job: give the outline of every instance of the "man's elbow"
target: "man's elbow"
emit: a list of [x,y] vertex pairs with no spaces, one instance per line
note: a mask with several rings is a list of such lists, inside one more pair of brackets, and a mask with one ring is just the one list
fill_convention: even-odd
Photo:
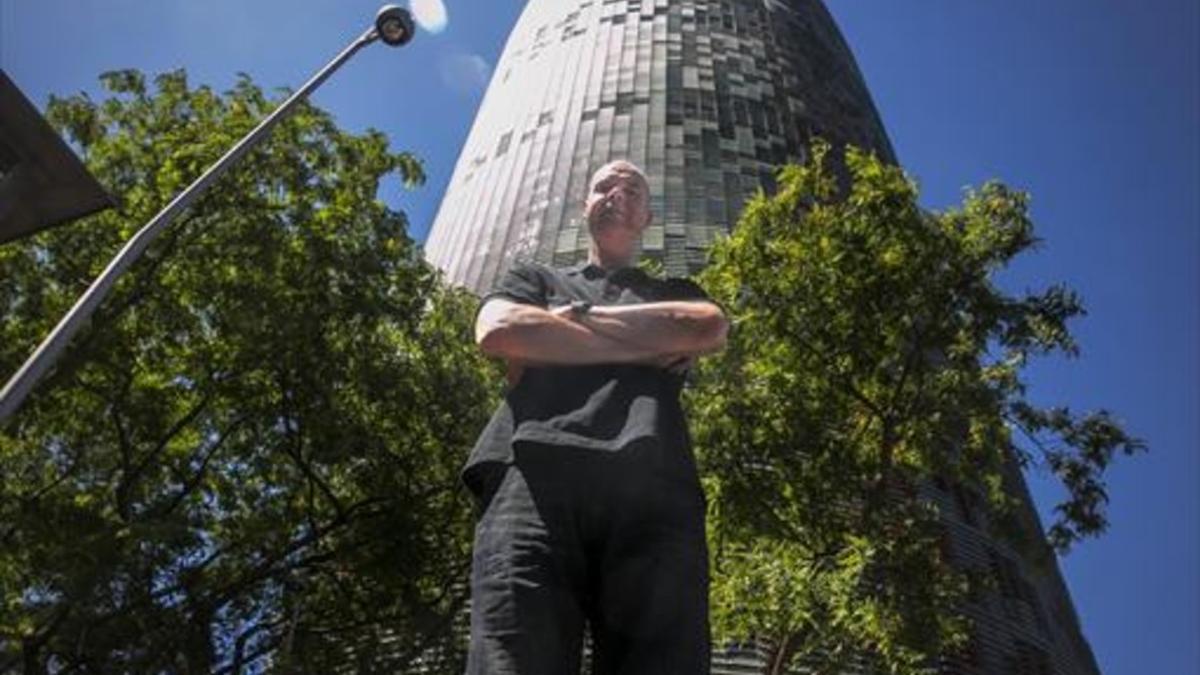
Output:
[[700,333],[700,348],[705,354],[724,350],[728,337],[729,323],[723,312],[717,309],[702,322],[702,329]]
[[719,351],[725,348],[728,338],[729,327],[730,325],[728,320],[723,313],[718,313],[715,323],[714,334],[714,351]]
[[518,326],[505,322],[476,328],[476,343],[481,352],[490,357],[506,359],[515,357],[514,351],[515,347],[514,342],[517,338]]
[[496,312],[489,312],[481,315],[475,326],[476,344],[483,353],[489,356],[500,358],[514,358],[514,342],[519,341],[522,327],[537,319],[531,315],[537,310],[522,306],[511,306]]
[[495,326],[481,329],[477,327],[476,334],[476,343],[481,352],[488,356],[495,357],[501,357],[505,355],[502,353],[503,345],[503,335],[501,330]]

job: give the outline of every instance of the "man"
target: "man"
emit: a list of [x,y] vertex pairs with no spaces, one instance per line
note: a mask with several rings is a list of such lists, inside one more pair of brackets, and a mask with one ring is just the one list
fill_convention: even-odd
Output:
[[584,623],[592,629],[595,675],[698,675],[709,670],[708,573],[704,523],[704,500],[679,399],[685,373],[696,357],[723,349],[728,328],[724,314],[695,283],[684,279],[656,280],[632,265],[635,244],[651,221],[648,183],[637,166],[618,160],[595,172],[583,207],[592,241],[587,262],[561,269],[535,264],[516,264],[484,299],[476,322],[476,341],[486,354],[507,360],[509,386],[504,400],[480,436],[462,475],[481,507],[473,554],[471,638],[468,675],[574,675],[579,672]]

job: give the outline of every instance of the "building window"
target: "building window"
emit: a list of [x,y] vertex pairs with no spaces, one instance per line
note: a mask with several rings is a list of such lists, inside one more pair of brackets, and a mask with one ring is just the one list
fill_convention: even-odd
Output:
[[1016,562],[992,549],[989,553],[992,572],[997,581],[1001,595],[1005,598],[1021,599],[1021,578]]
[[512,132],[510,131],[504,134],[499,141],[495,156],[495,157],[499,157],[506,153],[511,143],[512,136]]
[[14,171],[19,164],[19,160],[15,152],[1,142],[0,145],[0,181]]
[[972,496],[966,489],[958,485],[954,485],[954,495],[964,521],[969,525],[975,526],[977,523]]
[[615,102],[616,112],[617,115],[627,115],[632,111],[634,103],[634,95],[631,93],[619,93]]
[[1014,675],[1057,675],[1056,670],[1052,665],[1046,652],[1035,645],[1024,640],[1016,639],[1013,644],[1013,648],[1008,657],[1005,672]]
[[948,527],[943,523],[939,523],[939,547],[943,560],[952,564],[956,557],[954,547],[953,538]]
[[961,647],[946,654],[941,660],[941,672],[947,675],[962,675],[978,673],[983,666],[983,650],[978,629],[972,622],[967,631],[967,639]]

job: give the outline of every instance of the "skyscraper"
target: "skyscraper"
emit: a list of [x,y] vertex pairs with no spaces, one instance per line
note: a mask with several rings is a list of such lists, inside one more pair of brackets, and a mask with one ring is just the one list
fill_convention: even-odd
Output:
[[531,0],[510,37],[461,154],[426,245],[428,260],[445,270],[454,283],[485,290],[517,256],[563,265],[586,257],[588,234],[580,208],[590,173],[611,158],[627,158],[645,169],[650,182],[656,220],[643,237],[642,256],[660,259],[668,273],[685,274],[700,269],[713,234],[731,228],[744,201],[759,185],[771,183],[771,166],[800,158],[807,138],[817,132],[834,141],[852,141],[892,159],[891,148],[852,57],[823,5],[805,0]]
[[[629,159],[647,171],[655,220],[642,238],[640,257],[660,260],[669,275],[690,275],[704,266],[706,249],[717,233],[731,230],[744,203],[760,187],[772,189],[774,166],[803,159],[808,140],[817,133],[835,144],[854,143],[895,164],[893,150],[848,46],[821,0],[529,0],[507,43],[455,169],[426,244],[426,255],[454,283],[482,293],[518,258],[562,266],[586,259],[589,237],[581,206],[591,172],[611,159]],[[985,534],[985,519],[968,490],[939,482],[923,490],[945,513],[948,550],[960,565],[985,572],[998,580],[999,596],[980,599],[969,608],[977,626],[971,653],[946,665],[946,673],[1001,675],[1095,675],[1099,673],[1052,555],[1038,565]],[[755,654],[718,649],[713,673],[749,672]],[[1026,504],[1027,531],[1042,535],[1020,472],[1014,468],[1009,485]]]

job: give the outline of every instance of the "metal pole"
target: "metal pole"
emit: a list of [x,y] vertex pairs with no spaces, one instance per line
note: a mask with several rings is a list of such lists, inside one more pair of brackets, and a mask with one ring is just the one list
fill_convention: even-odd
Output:
[[[172,201],[133,236],[0,392],[0,424],[8,419],[20,406],[29,393],[105,297],[118,277],[140,256],[155,237],[181,212],[185,209],[210,185],[220,177],[240,158],[266,135],[277,122],[285,116],[361,48],[381,38],[377,19],[377,27],[372,27],[354,41]],[[388,44],[398,44],[384,35]],[[398,11],[390,5],[384,11]]]

